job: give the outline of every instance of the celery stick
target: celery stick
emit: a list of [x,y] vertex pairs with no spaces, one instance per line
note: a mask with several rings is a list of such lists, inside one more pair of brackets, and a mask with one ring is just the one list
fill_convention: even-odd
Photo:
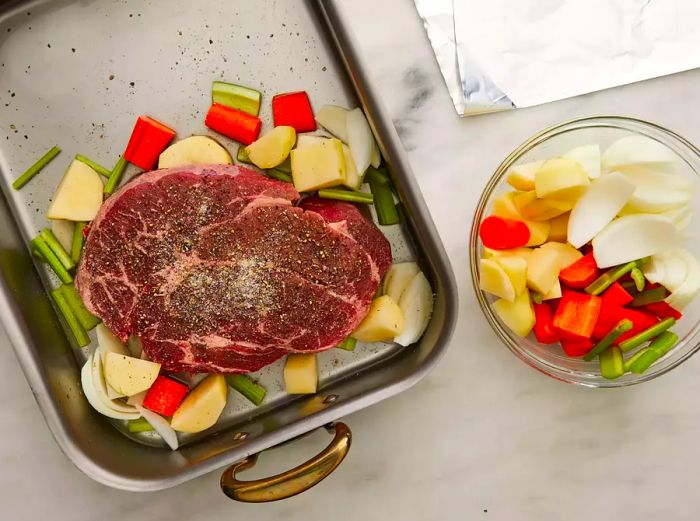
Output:
[[620,343],[620,348],[623,352],[627,352],[635,348],[659,335],[674,325],[676,322],[674,318],[669,317],[634,336]]
[[351,337],[346,337],[341,343],[336,346],[336,348],[342,349],[348,351],[354,351],[356,347],[357,340],[355,338]]
[[634,267],[630,272],[631,277],[633,281],[638,292],[642,292],[644,289],[646,284],[646,280],[642,271],[638,267]]
[[51,291],[51,295],[74,336],[79,346],[83,347],[89,344],[90,340],[85,330],[82,326],[73,312],[64,295],[60,288],[58,288]]
[[81,154],[76,154],[75,159],[85,164],[90,167],[94,170],[99,174],[107,178],[109,178],[111,174],[110,170],[106,168],[91,160],[85,156]]
[[291,176],[287,174],[276,169],[267,169],[266,172],[268,176],[281,181],[290,183],[294,182]]
[[337,189],[320,189],[318,192],[318,196],[322,198],[330,199],[353,202],[364,204],[373,204],[373,198],[372,194],[358,191]]
[[250,164],[252,164],[252,163],[249,157],[245,146],[241,145],[242,146],[239,146],[236,159],[239,162]]
[[227,106],[256,116],[258,115],[261,101],[261,94],[260,92],[250,88],[220,81],[214,81],[212,85],[212,102]]
[[630,305],[633,307],[640,307],[649,304],[662,301],[666,298],[667,292],[664,287],[660,286],[660,287],[650,289],[642,292],[635,296],[634,299]]
[[127,426],[130,433],[134,433],[147,432],[154,431],[154,429],[148,421],[144,418],[138,418],[140,419],[132,420],[128,421]]
[[642,374],[662,356],[657,351],[646,348],[637,353],[640,356],[635,356],[635,360],[629,365],[631,372],[637,374]]
[[371,167],[367,171],[366,178],[369,183],[373,197],[378,221],[380,225],[391,225],[399,223],[399,215],[396,207],[389,177],[385,173]]
[[635,282],[632,280],[627,280],[620,283],[620,284],[630,295],[634,297],[640,293],[637,291]]
[[624,368],[625,372],[630,372],[631,370],[632,365],[640,358],[641,358],[648,349],[649,348],[645,348],[640,350],[624,362]]
[[675,346],[678,340],[678,336],[674,333],[669,331],[665,331],[654,339],[648,347],[640,351],[625,364],[625,367],[632,372],[638,374],[642,374],[652,365],[666,354],[671,348]]
[[533,291],[531,293],[531,298],[534,303],[538,304],[542,304],[543,302],[543,297],[544,297],[541,293]]
[[664,355],[674,347],[678,341],[679,338],[678,335],[670,331],[665,331],[654,339],[649,346],[649,348],[657,351],[662,356]]
[[80,259],[84,242],[84,230],[86,226],[86,222],[75,222],[74,230],[73,235],[71,247],[71,257],[74,262],[78,263]]
[[70,256],[59,242],[50,228],[44,228],[40,233],[41,236],[66,270],[70,270],[74,268],[75,264]]
[[16,190],[18,190],[26,184],[60,153],[61,149],[57,146],[54,146],[47,152],[12,183],[12,187]]
[[110,176],[105,185],[103,191],[106,196],[108,196],[112,194],[119,184],[127,164],[127,162],[122,155],[118,160],[110,174]]
[[613,268],[609,270],[600,276],[583,290],[587,293],[593,295],[598,295],[620,278],[629,272],[637,266],[637,261],[632,261],[624,265]]
[[616,340],[623,334],[633,328],[633,322],[627,319],[623,319],[597,344],[596,344],[592,350],[582,358],[586,361],[592,361],[595,357],[600,355]]
[[59,288],[62,292],[71,309],[83,328],[88,331],[94,328],[100,323],[101,320],[88,311],[73,284],[64,284]]
[[275,167],[275,169],[287,174],[291,175],[291,157],[288,155],[286,159],[280,164]]
[[266,389],[247,376],[238,374],[240,375],[232,375],[226,376],[227,384],[240,393],[258,407],[262,403],[266,395]]
[[73,281],[71,274],[67,271],[58,258],[46,242],[40,235],[31,240],[32,247],[38,251],[44,259],[47,264],[51,267],[61,281],[65,283],[69,283]]
[[624,360],[621,351],[617,346],[613,346],[602,353],[599,358],[600,364],[600,371],[602,376],[607,379],[616,379],[624,374]]

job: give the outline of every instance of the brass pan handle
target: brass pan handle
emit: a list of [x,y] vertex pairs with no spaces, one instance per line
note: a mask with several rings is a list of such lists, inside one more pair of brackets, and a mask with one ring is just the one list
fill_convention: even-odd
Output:
[[306,462],[292,469],[271,477],[250,481],[242,481],[236,478],[236,473],[253,467],[256,463],[258,455],[252,455],[228,468],[222,475],[220,482],[221,489],[229,498],[243,502],[258,503],[275,501],[288,498],[310,489],[331,474],[345,458],[350,447],[352,438],[350,429],[346,424],[339,422],[324,427],[330,433],[334,433],[334,438],[324,450]]

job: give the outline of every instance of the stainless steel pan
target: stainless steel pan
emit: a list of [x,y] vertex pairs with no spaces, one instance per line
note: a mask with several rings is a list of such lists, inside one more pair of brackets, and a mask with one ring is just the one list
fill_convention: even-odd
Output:
[[[143,492],[168,487],[237,461],[222,477],[222,487],[229,496],[248,502],[285,498],[312,486],[335,469],[350,447],[350,432],[345,425],[330,422],[406,389],[426,375],[444,353],[455,322],[457,297],[454,279],[440,241],[409,168],[394,128],[359,62],[347,24],[335,1],[292,2],[241,0],[235,2],[170,0],[81,2],[76,0],[0,1],[0,181],[4,196],[0,202],[0,313],[28,381],[53,435],[67,456],[85,473],[106,485]],[[71,156],[79,151],[104,164],[112,164],[124,146],[135,117],[145,112],[171,125],[182,135],[208,132],[202,123],[213,78],[248,84],[264,92],[262,118],[269,123],[269,98],[276,92],[307,90],[313,104],[363,105],[377,136],[405,210],[403,225],[384,228],[397,260],[418,259],[436,291],[435,313],[420,343],[405,349],[390,345],[362,345],[353,353],[333,349],[320,355],[321,388],[315,396],[289,397],[283,391],[278,363],[257,374],[269,391],[265,404],[256,408],[234,395],[216,428],[183,439],[180,451],[170,453],[155,436],[128,434],[120,422],[111,422],[91,409],[80,390],[79,367],[88,352],[71,346],[44,290],[53,283],[50,273],[27,254],[26,241],[45,225],[46,204]],[[235,474],[254,464],[254,454],[325,425],[335,434],[330,446],[309,462],[281,475],[254,482],[239,481]],[[9,183],[54,143],[65,152],[19,193]],[[226,144],[235,155],[235,143]]]

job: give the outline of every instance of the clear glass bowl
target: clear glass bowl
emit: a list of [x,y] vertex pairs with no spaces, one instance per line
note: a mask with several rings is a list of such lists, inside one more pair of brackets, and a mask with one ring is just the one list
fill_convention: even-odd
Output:
[[[478,232],[480,221],[489,214],[493,199],[502,193],[512,189],[505,181],[505,174],[513,165],[558,156],[577,146],[598,143],[603,150],[615,140],[628,135],[643,135],[659,141],[674,150],[682,160],[681,174],[696,181],[700,174],[700,150],[684,138],[667,129],[652,123],[632,118],[616,116],[596,116],[573,120],[548,128],[529,139],[510,154],[500,165],[489,181],[478,203],[470,235],[470,260],[472,279],[480,306],[486,318],[498,336],[515,355],[532,367],[560,381],[591,387],[622,387],[647,381],[668,372],[682,363],[700,349],[700,296],[684,311],[684,315],[673,329],[679,336],[680,342],[665,357],[658,361],[643,374],[626,374],[614,381],[601,377],[597,360],[588,363],[579,358],[569,358],[558,345],[540,345],[532,335],[524,339],[512,333],[502,322],[493,310],[491,304],[496,299],[478,289],[479,284],[478,261],[482,255],[482,247]],[[700,251],[699,240],[685,240],[683,246],[697,255]],[[692,200],[693,210],[700,208],[700,196],[696,189]],[[694,218],[684,234],[692,234],[696,222]]]

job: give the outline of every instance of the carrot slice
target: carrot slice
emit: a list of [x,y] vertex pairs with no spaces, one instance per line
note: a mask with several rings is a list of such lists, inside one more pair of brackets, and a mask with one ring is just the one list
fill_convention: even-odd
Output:
[[479,232],[481,240],[486,247],[497,250],[510,249],[525,246],[530,238],[530,231],[526,224],[521,221],[494,216],[490,216],[482,221]]

